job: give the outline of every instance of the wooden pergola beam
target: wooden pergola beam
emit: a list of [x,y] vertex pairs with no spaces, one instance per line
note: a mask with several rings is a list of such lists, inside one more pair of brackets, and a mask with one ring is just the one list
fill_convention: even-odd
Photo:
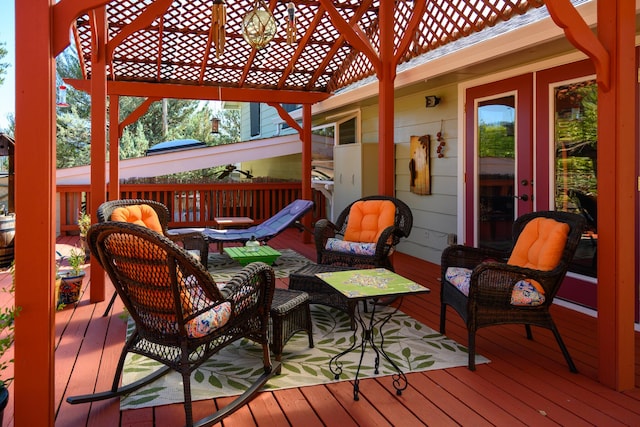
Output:
[[[287,90],[256,89],[250,88],[237,88],[210,86],[190,85],[183,85],[172,83],[145,83],[137,82],[107,81],[107,93],[111,95],[143,97],[160,97],[174,99],[217,100],[245,102],[268,102],[304,104],[312,104],[323,101],[332,95],[324,92],[311,92]],[[90,93],[90,80],[76,79],[63,79],[66,83],[75,89]]]

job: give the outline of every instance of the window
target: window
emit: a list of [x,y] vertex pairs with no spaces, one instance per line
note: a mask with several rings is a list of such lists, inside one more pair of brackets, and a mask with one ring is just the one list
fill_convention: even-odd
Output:
[[250,105],[250,133],[251,137],[260,135],[260,130],[261,126],[260,121],[260,103],[255,103],[251,102]]

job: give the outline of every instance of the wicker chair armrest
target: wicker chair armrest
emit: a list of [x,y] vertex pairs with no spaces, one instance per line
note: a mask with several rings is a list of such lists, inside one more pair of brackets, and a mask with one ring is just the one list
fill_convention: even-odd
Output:
[[441,264],[443,272],[446,271],[446,267],[461,267],[473,269],[480,264],[488,260],[489,259],[498,261],[502,261],[508,259],[508,253],[488,248],[478,248],[461,245],[451,245],[444,249],[441,258]]
[[232,277],[223,290],[226,299],[232,303],[232,316],[238,316],[247,311],[260,310],[264,313],[269,313],[275,287],[275,274],[272,267],[262,262],[256,262],[246,265],[242,270]]
[[338,230],[335,224],[330,221],[326,219],[320,219],[315,223],[314,230],[314,239],[317,251],[319,253],[324,250],[327,240],[336,236]]
[[389,226],[383,230],[378,239],[376,243],[376,252],[375,257],[379,259],[388,256],[392,248],[399,242],[401,237],[404,237],[404,234],[401,229],[395,226]]
[[[549,271],[544,271],[520,267],[500,262],[484,262],[475,267],[470,277],[469,299],[483,306],[509,306],[511,299],[513,289],[516,283],[524,279],[536,280],[545,290],[545,294],[549,293],[553,285],[557,282],[558,274],[555,270]],[[552,298],[549,298],[549,304]]]

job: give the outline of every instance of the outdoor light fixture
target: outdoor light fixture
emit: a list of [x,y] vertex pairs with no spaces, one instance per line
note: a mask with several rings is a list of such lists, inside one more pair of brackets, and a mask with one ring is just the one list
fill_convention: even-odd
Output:
[[58,89],[58,100],[56,104],[57,107],[69,107],[69,105],[66,101],[67,92],[67,88],[65,85],[61,85]]
[[213,117],[211,121],[211,133],[214,134],[218,134],[219,132],[220,119],[216,117]]
[[426,107],[428,108],[437,106],[440,102],[441,98],[440,98],[436,96],[427,96],[425,97],[426,101]]
[[262,0],[256,0],[254,4],[253,9],[244,16],[242,26],[242,31],[244,39],[255,49],[261,49],[267,45],[273,38],[277,30],[276,20],[273,15],[268,9]]

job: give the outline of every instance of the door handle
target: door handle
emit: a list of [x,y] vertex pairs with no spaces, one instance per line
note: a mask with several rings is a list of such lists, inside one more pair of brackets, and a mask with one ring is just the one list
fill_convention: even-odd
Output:
[[525,202],[529,200],[529,196],[526,194],[521,195],[523,196],[513,196],[514,198],[519,199]]

